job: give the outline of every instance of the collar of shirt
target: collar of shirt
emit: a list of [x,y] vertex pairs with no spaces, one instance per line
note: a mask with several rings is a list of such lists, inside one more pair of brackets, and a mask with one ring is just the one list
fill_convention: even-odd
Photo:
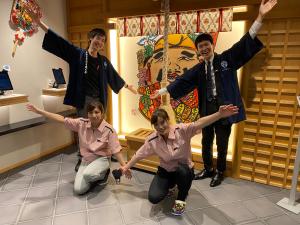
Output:
[[[173,126],[170,126],[169,134],[168,135],[168,139],[175,140],[175,128],[177,127]],[[160,134],[157,133],[157,135],[158,135],[160,139],[164,139],[163,138]]]
[[[211,65],[212,65],[214,58],[214,53],[209,60],[211,63]],[[207,66],[208,60],[205,60],[205,63]]]
[[[101,123],[97,129],[101,132],[102,132],[104,128],[107,124],[107,122],[103,119]],[[87,128],[91,128],[92,127],[91,124],[90,119],[88,123],[86,126]]]

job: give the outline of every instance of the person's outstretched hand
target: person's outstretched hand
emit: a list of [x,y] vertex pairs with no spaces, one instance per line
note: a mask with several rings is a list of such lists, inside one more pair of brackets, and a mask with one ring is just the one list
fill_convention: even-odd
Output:
[[160,90],[155,90],[153,94],[150,95],[150,99],[155,99],[159,97],[160,96],[159,91]]
[[239,108],[237,106],[233,106],[232,104],[228,105],[223,105],[219,107],[219,113],[220,113],[222,118],[228,117],[234,115],[238,113]]
[[277,4],[277,0],[262,0],[261,4],[259,8],[259,13],[258,20],[260,20],[260,22],[261,22],[265,15],[271,11],[273,7]]
[[26,105],[26,107],[28,110],[29,111],[39,114],[39,109],[34,106],[34,105],[29,103],[29,104]]
[[137,90],[135,89],[133,85],[128,85],[128,87],[127,87],[129,91],[130,91],[134,94],[137,94]]

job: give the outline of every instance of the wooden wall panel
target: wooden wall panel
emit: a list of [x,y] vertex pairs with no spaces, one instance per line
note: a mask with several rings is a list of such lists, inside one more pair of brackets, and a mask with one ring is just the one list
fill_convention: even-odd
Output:
[[105,1],[101,0],[91,0],[87,1],[73,0],[67,0],[67,7],[69,12],[68,15],[68,25],[69,27],[73,26],[84,25],[99,24],[106,23],[106,20],[104,16],[103,17],[105,10]]
[[239,177],[245,179],[281,187],[290,187],[294,160],[300,124],[300,111],[297,105],[296,95],[300,95],[300,58],[299,51],[295,51],[294,48],[299,49],[300,45],[300,19],[282,19],[280,20],[267,20],[264,24],[258,36],[263,42],[266,48],[257,55],[245,68],[243,83],[243,94],[246,105],[247,119],[243,124],[239,126],[240,133],[242,133],[238,146],[240,159],[239,165],[240,165]]

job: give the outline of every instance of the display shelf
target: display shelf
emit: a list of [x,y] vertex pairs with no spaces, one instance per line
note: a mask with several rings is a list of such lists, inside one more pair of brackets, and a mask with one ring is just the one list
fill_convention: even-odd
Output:
[[0,106],[14,105],[15,104],[24,103],[28,102],[28,96],[23,94],[12,94],[8,95],[1,95],[0,98]]
[[46,89],[42,89],[42,93],[43,95],[52,96],[59,96],[57,97],[65,96],[66,90],[66,88],[44,88]]

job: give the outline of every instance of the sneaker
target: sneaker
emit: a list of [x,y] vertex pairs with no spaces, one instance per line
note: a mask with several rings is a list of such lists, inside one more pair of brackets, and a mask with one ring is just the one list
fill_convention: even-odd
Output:
[[175,200],[175,203],[172,209],[172,214],[176,216],[180,216],[184,213],[186,205],[186,202],[184,201],[179,200]]

